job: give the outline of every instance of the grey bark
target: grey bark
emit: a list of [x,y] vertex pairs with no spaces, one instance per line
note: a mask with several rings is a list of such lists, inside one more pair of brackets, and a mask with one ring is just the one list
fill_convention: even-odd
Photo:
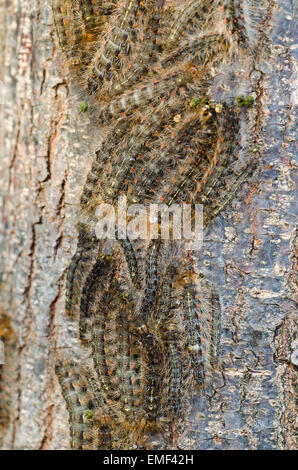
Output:
[[[15,337],[14,342],[7,343],[6,362],[3,371],[3,393],[9,400],[9,422],[0,428],[0,442],[3,449],[69,449],[68,414],[53,367],[57,353],[63,349],[79,350],[76,326],[68,322],[64,315],[65,275],[67,265],[76,248],[77,232],[76,225],[81,189],[101,133],[90,115],[79,113],[80,92],[71,86],[55,36],[50,1],[30,0],[0,0],[1,76],[4,90],[1,108],[1,156],[0,165],[1,209],[0,232],[0,308],[10,317]],[[297,340],[295,334],[297,303],[297,234],[296,230],[294,116],[297,99],[297,67],[295,61],[294,31],[295,7],[291,0],[270,1],[261,19],[262,27],[256,69],[252,78],[258,85],[256,124],[261,149],[258,170],[224,213],[216,219],[206,237],[201,255],[202,269],[209,282],[217,286],[221,307],[221,331],[220,364],[214,378],[213,393],[209,396],[195,395],[192,401],[192,411],[184,433],[177,442],[181,449],[294,449],[295,395],[295,382],[297,375]],[[270,59],[263,60],[264,43],[269,43]]]

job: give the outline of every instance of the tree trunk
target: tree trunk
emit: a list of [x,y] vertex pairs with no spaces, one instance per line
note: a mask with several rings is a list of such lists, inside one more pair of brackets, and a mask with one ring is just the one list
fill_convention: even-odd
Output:
[[[92,120],[92,113],[80,113],[81,91],[72,84],[55,34],[50,0],[0,0],[2,104],[1,108],[1,149],[0,172],[1,195],[0,248],[0,331],[5,347],[5,362],[1,376],[2,420],[0,424],[0,442],[3,449],[70,449],[69,416],[54,369],[58,352],[67,351],[79,356],[81,347],[77,333],[77,325],[66,318],[64,312],[66,270],[77,244],[77,225],[80,195],[100,136],[99,126]],[[295,395],[295,382],[297,371],[297,336],[295,311],[297,298],[297,233],[295,227],[295,209],[294,114],[297,97],[294,86],[297,79],[294,56],[294,22],[295,8],[292,0],[268,1],[253,27],[261,30],[256,56],[256,66],[249,77],[257,89],[255,119],[256,142],[260,149],[258,167],[244,189],[240,189],[229,207],[214,220],[206,236],[200,258],[202,269],[209,283],[216,285],[221,307],[221,332],[219,362],[212,386],[212,394],[194,393],[187,423],[177,442],[177,447],[183,449],[294,449]],[[1,321],[11,323],[1,330]]]

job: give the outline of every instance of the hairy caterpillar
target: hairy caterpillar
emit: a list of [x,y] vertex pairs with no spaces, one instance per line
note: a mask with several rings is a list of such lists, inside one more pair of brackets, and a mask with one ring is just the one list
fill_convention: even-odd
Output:
[[110,90],[111,96],[119,94],[133,85],[141,77],[147,75],[151,72],[150,66],[156,62],[158,57],[158,52],[161,47],[160,22],[163,6],[163,2],[151,1],[153,2],[146,2],[146,7],[149,13],[144,30],[143,47],[138,51],[136,51],[136,55],[132,57],[133,61],[133,65],[128,67],[128,71],[124,69],[118,81]]
[[183,364],[182,360],[181,339],[181,333],[178,328],[177,322],[177,318],[175,318],[173,302],[173,284],[176,273],[177,267],[170,264],[165,273],[161,287],[160,298],[160,304],[157,313],[157,317],[154,322],[154,327],[158,332],[160,329],[161,340],[166,349],[165,366],[165,371],[167,378],[167,399],[165,405],[166,413],[170,415],[179,415],[181,411],[182,385],[182,380],[183,376],[182,371]]
[[[70,424],[71,444],[73,448],[79,449],[109,449],[111,446],[111,438],[110,434],[111,420],[110,415],[104,416],[105,407],[100,397],[98,388],[91,371],[67,360],[59,360],[56,364],[56,371],[61,387],[63,396],[66,402],[70,417]],[[97,409],[101,409],[101,416],[97,416]]]
[[90,311],[89,304],[91,304],[99,300],[96,292],[104,292],[105,288],[107,288],[111,280],[115,270],[115,266],[113,266],[113,260],[111,260],[111,257],[102,255],[93,266],[92,270],[87,278],[82,291],[80,309],[80,335],[81,339],[84,339],[87,331],[87,323],[88,325]]
[[[101,97],[105,95],[105,92],[112,95],[126,89],[137,77],[141,75],[145,65],[150,57],[154,54],[156,40],[155,33],[157,32],[158,18],[156,14],[156,0],[151,0],[144,2],[137,0],[129,0],[118,7],[119,11],[111,25],[111,30],[106,32],[106,40],[95,54],[86,75],[89,93],[95,93]],[[135,73],[129,70],[130,78],[126,78],[127,71],[124,66],[125,61],[124,58],[130,56],[134,62],[137,57],[140,65],[140,49],[142,49],[141,55],[144,66],[140,67],[136,67]]]
[[6,397],[5,391],[3,388],[2,381],[4,378],[3,369],[7,361],[10,348],[15,342],[15,334],[13,329],[11,323],[9,316],[8,316],[1,307],[0,312],[0,428],[8,425],[9,421],[9,401]]
[[122,404],[122,409],[126,416],[138,414],[139,406],[141,398],[141,385],[140,380],[141,366],[136,339],[131,335],[130,330],[126,325],[131,322],[129,315],[129,311],[123,309],[119,312],[118,319],[118,326],[120,331],[118,345],[118,358],[119,366],[117,369],[118,380],[120,391],[120,400]]
[[89,73],[88,84],[89,91],[94,93],[97,89],[99,84],[98,81],[102,80],[105,75],[116,61],[121,51],[124,51],[127,55],[129,52],[129,48],[128,39],[131,33],[131,29],[134,23],[136,15],[138,11],[138,0],[130,0],[127,2],[120,2],[119,9],[114,15],[114,22],[111,27],[103,44],[99,51],[95,53],[90,66],[92,73]]
[[76,75],[78,77],[85,71],[89,61],[90,56],[96,47],[99,35],[101,35],[103,28],[115,6],[115,2],[105,2],[89,0],[85,1],[77,0],[52,0],[52,6],[55,25],[59,40],[60,45],[68,58],[70,67]]
[[115,303],[111,297],[111,295],[107,290],[103,296],[100,304],[95,303],[95,310],[92,323],[90,321],[92,335],[91,346],[92,345],[94,366],[103,390],[104,397],[108,400],[114,400],[115,398],[119,399],[119,391],[115,384],[115,375],[116,365],[109,368],[108,361],[112,359],[114,355],[110,347],[110,353],[108,356],[106,349],[108,343],[115,341],[115,332],[112,327],[109,331],[109,326],[114,319],[109,317],[109,308],[115,307]]
[[202,385],[205,380],[204,357],[205,351],[202,346],[201,333],[200,333],[203,328],[201,321],[202,315],[199,304],[196,300],[192,286],[185,288],[184,297],[184,306],[186,329],[188,340],[188,350],[190,355],[195,378],[198,384]]
[[[85,420],[86,414],[90,406],[91,398],[85,393],[86,385],[85,378],[82,373],[82,371],[78,371],[76,364],[68,363],[63,363],[63,361],[58,361],[56,365],[56,372],[59,377],[63,395],[70,413],[71,442],[72,446],[79,449],[84,447],[85,440],[84,435],[88,429],[88,425]],[[92,403],[91,408],[95,407]]]
[[210,340],[211,348],[210,355],[211,359],[211,363],[213,364],[217,363],[219,356],[219,350],[221,330],[221,315],[220,302],[217,293],[212,292],[211,297],[212,316],[211,323],[212,321],[211,332],[211,336]]
[[145,267],[145,273],[146,277],[145,281],[144,296],[141,309],[141,318],[145,325],[148,321],[148,317],[152,314],[155,306],[156,294],[158,287],[159,272],[158,271],[158,260],[160,245],[160,240],[153,240],[150,244],[147,253],[147,260]]
[[146,395],[145,400],[145,408],[148,420],[155,422],[159,408],[160,401],[161,381],[160,372],[163,366],[163,357],[160,344],[157,338],[150,333],[143,333],[140,338],[144,350],[144,354],[147,360],[148,368],[146,375],[146,387],[145,391]]
[[185,30],[188,23],[195,20],[197,16],[202,15],[199,19],[199,21],[202,20],[203,15],[202,14],[207,8],[212,9],[212,1],[208,1],[208,5],[200,0],[193,0],[183,7],[182,13],[179,9],[175,18],[169,29],[170,31],[169,37],[167,43],[167,47],[173,47],[176,43]]
[[[107,109],[108,116],[112,117],[116,116],[122,112],[128,114],[135,109],[141,109],[149,103],[153,103],[154,101],[159,100],[165,96],[165,94],[171,93],[173,89],[181,87],[187,83],[187,81],[191,81],[192,79],[191,75],[186,73],[184,66],[183,69],[179,71],[173,71],[161,80],[153,79],[137,88],[133,91],[125,94],[110,103]],[[107,118],[104,114],[102,117],[103,121]]]
[[125,257],[127,262],[131,280],[132,280],[133,285],[138,289],[142,288],[141,287],[141,276],[136,255],[131,243],[131,242],[128,238],[126,239],[121,239],[120,242],[123,250],[125,254]]
[[65,310],[70,317],[75,317],[78,312],[78,308],[80,304],[80,299],[84,281],[92,267],[93,263],[97,256],[99,245],[99,243],[94,234],[92,234],[84,227],[82,227],[79,234],[77,251],[73,257],[68,269],[66,284],[66,290],[67,294],[66,299]]

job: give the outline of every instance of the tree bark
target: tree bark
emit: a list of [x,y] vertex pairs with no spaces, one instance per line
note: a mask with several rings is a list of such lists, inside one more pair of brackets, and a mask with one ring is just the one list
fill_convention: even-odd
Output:
[[[54,369],[58,351],[69,350],[79,354],[80,347],[75,326],[68,322],[64,314],[66,268],[76,248],[80,194],[100,136],[100,130],[89,113],[80,113],[80,91],[71,84],[55,34],[50,1],[28,0],[0,0],[1,76],[4,91],[1,105],[1,149],[0,172],[1,197],[0,246],[0,306],[2,314],[9,318],[14,335],[4,340],[6,357],[2,375],[2,395],[9,413],[0,426],[0,442],[3,449],[70,449],[68,414]],[[294,115],[297,102],[297,70],[294,55],[294,26],[295,7],[291,0],[268,1],[257,23],[261,28],[255,69],[250,78],[258,86],[255,121],[261,160],[254,175],[228,208],[215,220],[207,234],[200,257],[204,273],[209,282],[217,286],[221,308],[220,364],[214,378],[213,394],[209,396],[194,395],[186,429],[177,441],[180,449],[294,449],[295,397],[295,383],[297,376],[297,234],[295,226],[295,138]],[[265,42],[270,50],[270,60],[264,58]]]

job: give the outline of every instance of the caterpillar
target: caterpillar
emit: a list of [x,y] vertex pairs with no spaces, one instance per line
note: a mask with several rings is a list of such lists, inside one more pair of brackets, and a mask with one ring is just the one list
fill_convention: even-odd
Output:
[[184,297],[184,307],[186,331],[187,336],[188,350],[191,359],[193,371],[196,382],[200,385],[204,384],[206,373],[204,363],[204,355],[206,352],[202,343],[201,332],[204,328],[202,321],[202,314],[199,302],[197,303],[193,285],[185,288]]
[[182,387],[182,364],[181,357],[182,355],[178,340],[177,335],[172,332],[170,334],[164,335],[164,342],[167,348],[168,353],[167,354],[166,366],[167,366],[169,370],[168,393],[168,403],[166,407],[167,411],[170,415],[179,416],[181,412],[181,401],[182,395],[181,391]]
[[[193,197],[196,201],[196,194],[200,193],[211,177],[212,180],[207,189],[199,200],[202,202],[206,202],[211,192],[218,182],[224,171],[224,169],[232,160],[231,156],[235,154],[233,147],[235,147],[235,140],[237,144],[237,137],[239,130],[239,126],[237,117],[233,110],[227,107],[222,109],[218,119],[218,127],[219,133],[218,140],[214,155],[201,179],[200,184],[197,185],[196,192]],[[228,127],[224,125],[224,121],[227,117],[229,115],[230,122]]]
[[160,343],[156,337],[156,336],[147,332],[141,335],[140,340],[143,348],[146,361],[149,366],[146,375],[145,401],[144,405],[146,413],[147,419],[152,422],[155,422],[158,414],[160,402],[161,380],[160,373],[163,367],[163,357]]
[[[115,100],[112,100],[107,109],[107,113],[110,118],[118,115],[122,112],[129,113],[136,109],[141,109],[149,103],[151,103],[162,98],[167,94],[172,92],[175,88],[179,88],[185,85],[187,82],[192,80],[191,75],[185,71],[185,67],[182,67],[182,70],[176,70],[171,72],[161,80],[154,79],[143,84],[134,90],[123,95]],[[106,114],[102,114],[102,121],[106,120]]]
[[161,63],[162,68],[168,68],[174,60],[180,62],[191,59],[192,63],[198,66],[204,66],[211,62],[214,57],[217,60],[225,53],[229,50],[229,43],[223,34],[214,34],[208,33],[200,35],[198,38],[186,37],[179,43],[179,47],[168,53]]
[[75,373],[75,364],[65,364],[61,361],[58,361],[56,365],[56,374],[61,377],[60,382],[63,396],[70,414],[70,424],[71,446],[75,448],[82,448],[84,444],[84,432],[87,427],[84,422],[83,415],[87,412],[88,407],[81,404],[81,397],[85,398],[80,387],[80,382],[82,374]]
[[82,371],[78,372],[77,367],[75,363],[67,363],[60,360],[56,362],[56,373],[59,378],[63,396],[70,414],[70,422],[71,446],[75,448],[82,449],[84,446],[84,434],[88,427],[84,419],[88,408],[89,403],[87,403],[86,394],[82,392],[85,384],[85,378],[82,374]]
[[249,161],[246,165],[237,176],[229,185],[226,197],[220,197],[217,204],[211,211],[211,218],[216,217],[231,201],[235,196],[239,190],[243,187],[244,183],[248,181],[249,176],[253,174],[257,167],[257,163],[255,159],[254,161]]
[[[96,304],[92,322],[90,322],[92,335],[92,339],[91,344],[92,348],[94,365],[99,381],[101,384],[104,396],[107,401],[114,401],[115,399],[119,400],[120,393],[115,381],[115,376],[116,364],[111,365],[111,363],[115,354],[110,347],[110,354],[107,356],[107,345],[113,345],[115,342],[116,333],[110,325],[114,319],[108,316],[109,310],[116,306],[116,302],[111,298],[111,294],[107,290],[102,297],[100,304]],[[110,361],[110,366],[109,368],[108,361]]]
[[99,301],[98,297],[97,292],[103,292],[108,287],[111,280],[115,271],[115,264],[111,256],[107,256],[101,255],[94,265],[88,277],[87,277],[82,291],[80,307],[80,322],[79,326],[80,330],[80,336],[81,340],[84,340],[86,335],[90,312],[89,304]]
[[127,2],[121,2],[114,16],[115,24],[112,23],[111,31],[109,31],[109,35],[104,42],[103,46],[99,53],[96,52],[91,65],[92,71],[97,78],[102,78],[102,74],[110,68],[113,61],[124,47],[130,32],[128,27],[133,25],[138,9],[138,0],[130,0]]
[[152,65],[158,61],[158,52],[161,48],[161,35],[160,28],[161,14],[164,6],[164,2],[158,2],[154,1],[152,2],[146,2],[147,12],[151,8],[151,12],[144,28],[144,32],[143,47],[137,52],[135,56],[132,56],[133,61],[133,65],[128,67],[128,70],[123,70],[119,80],[115,85],[110,88],[110,96],[118,95],[127,89],[132,87],[141,77],[148,75],[152,69]]
[[104,26],[108,19],[111,12],[115,6],[115,2],[102,2],[90,0],[85,1],[77,0],[52,0],[52,6],[54,21],[60,45],[64,51],[68,59],[69,65],[78,81],[86,69],[90,56],[95,47],[98,40],[98,36],[102,33]]
[[[121,124],[113,131],[113,135],[112,139],[108,139],[96,150],[91,169],[87,177],[87,180],[84,186],[80,201],[81,208],[83,214],[86,213],[91,215],[98,203],[97,200],[100,192],[107,202],[109,202],[109,198],[104,195],[104,191],[100,188],[99,183],[100,176],[104,173],[104,174],[110,169],[109,164],[109,155],[113,152],[112,148],[116,145],[121,137],[122,132],[125,131],[125,124],[122,129]],[[112,191],[109,185],[106,193],[110,194]],[[108,170],[105,170],[107,166]]]
[[212,315],[211,336],[210,340],[211,348],[210,355],[212,364],[216,364],[218,362],[219,354],[220,341],[221,331],[221,311],[219,297],[217,293],[213,291],[211,295],[211,306],[212,310],[211,315]]
[[111,427],[111,420],[109,415],[103,418],[103,416],[98,417],[96,413],[96,409],[101,409],[102,414],[105,408],[100,396],[95,380],[91,371],[73,362],[61,359],[57,361],[55,368],[61,387],[63,396],[69,411],[70,421],[71,447],[78,450],[110,448],[111,444],[110,427],[105,426],[107,421]]
[[179,416],[181,411],[182,387],[183,376],[182,371],[183,363],[182,359],[181,338],[181,332],[179,331],[177,318],[175,316],[173,302],[173,286],[174,278],[177,272],[177,268],[174,263],[170,263],[165,273],[161,287],[160,298],[160,303],[154,323],[155,330],[160,331],[161,341],[165,348],[165,370],[167,390],[167,399],[164,406],[168,416]]
[[[82,338],[82,325],[84,329],[84,340],[88,340],[92,349],[94,366],[100,385],[100,391],[103,402],[107,404],[113,403],[113,420],[121,422],[122,426],[133,418],[141,398],[141,386],[139,376],[141,372],[141,366],[138,352],[137,341],[131,334],[129,329],[131,303],[129,299],[120,287],[120,280],[116,281],[114,277],[116,270],[116,253],[112,255],[100,255],[85,283],[81,305],[81,328],[81,340]],[[103,283],[106,277],[109,278]]]
[[107,164],[108,158],[103,152],[101,148],[96,150],[94,160],[93,160],[91,169],[88,174],[86,182],[84,186],[80,201],[80,205],[83,207],[89,202],[90,198],[93,194],[99,181],[100,175],[103,170],[104,166]]
[[84,280],[92,268],[92,265],[97,256],[99,247],[99,243],[94,234],[90,233],[85,226],[81,225],[78,242],[77,251],[72,259],[68,269],[66,283],[66,293],[67,291],[65,309],[67,314],[70,318],[74,318],[78,313]]
[[[78,45],[82,38],[83,33],[83,29],[82,24],[80,26],[78,19],[75,18],[75,10],[79,16],[81,11],[77,9],[77,3],[75,0],[69,1],[67,0],[63,1],[57,0],[53,0],[52,5],[54,20],[61,48],[64,49],[69,45],[69,48],[73,48]],[[72,50],[66,50],[66,53],[70,55],[72,54]]]
[[[138,409],[135,405],[140,398],[136,396],[136,392],[140,393],[140,381],[135,370],[136,362],[132,360],[131,350],[133,345],[130,330],[130,329],[125,326],[131,321],[128,317],[128,311],[121,309],[118,315],[118,320],[117,322],[119,330],[118,350],[117,354],[119,367],[117,369],[116,373],[118,376],[118,380],[120,391],[120,400],[122,404],[122,409],[126,416],[134,413]],[[136,360],[136,355],[134,359]]]
[[196,29],[200,29],[201,24],[204,20],[204,16],[203,13],[208,9],[210,15],[214,1],[210,0],[207,2],[203,2],[200,0],[194,0],[187,3],[189,4],[185,6],[182,11],[179,9],[176,14],[174,20],[169,29],[170,33],[166,43],[166,48],[170,48],[175,46],[180,37],[186,29],[188,23],[195,20],[198,15],[199,17],[199,28],[196,24]]
[[135,288],[140,289],[142,284],[141,279],[141,274],[139,269],[138,262],[135,252],[132,245],[132,244],[128,237],[127,239],[122,239],[121,238],[120,243],[124,252],[128,267],[131,280]]
[[239,45],[246,46],[248,45],[248,40],[244,20],[243,9],[241,0],[223,0],[223,7],[224,11],[225,19],[229,33],[233,36]]
[[162,280],[161,291],[159,294],[159,298],[158,307],[153,317],[153,322],[152,328],[158,333],[161,328],[168,320],[172,318],[172,298],[173,282],[175,274],[175,270],[174,266],[170,265],[166,270],[163,276]]
[[147,324],[149,318],[152,314],[155,307],[156,298],[156,294],[158,287],[159,274],[158,267],[158,260],[160,247],[161,243],[160,240],[153,240],[149,245],[147,252],[145,268],[145,275],[146,277],[145,282],[144,295],[141,308],[140,317],[143,322]]

